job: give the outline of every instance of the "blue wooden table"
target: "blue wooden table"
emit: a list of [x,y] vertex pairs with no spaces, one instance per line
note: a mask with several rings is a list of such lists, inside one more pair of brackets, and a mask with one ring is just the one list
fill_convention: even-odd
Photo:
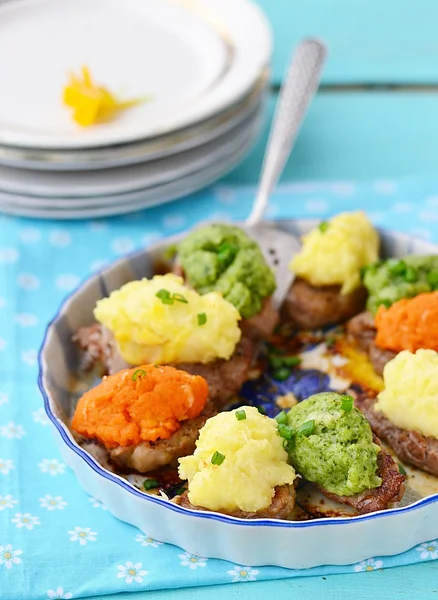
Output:
[[[268,109],[271,117],[282,74],[292,48],[304,36],[316,36],[326,40],[330,53],[321,88],[309,114],[283,176],[283,181],[310,179],[372,179],[438,173],[438,0],[258,0],[273,25],[275,46],[271,96]],[[375,598],[379,600],[438,598],[438,562],[396,569],[322,578],[302,578],[271,582],[261,582],[111,596],[115,600],[200,600],[207,597],[211,600],[258,600],[264,598],[295,598],[305,600],[323,597],[327,600]],[[245,161],[225,179],[230,182],[255,183],[259,172],[268,129],[268,123],[261,140]]]

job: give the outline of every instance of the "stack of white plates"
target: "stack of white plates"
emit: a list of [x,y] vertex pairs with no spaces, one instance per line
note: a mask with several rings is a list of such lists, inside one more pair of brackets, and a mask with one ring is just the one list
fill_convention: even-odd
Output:
[[[183,196],[207,185],[235,167],[252,145],[260,129],[271,48],[270,30],[262,13],[248,0],[21,0],[7,2],[0,7],[0,210],[17,215],[53,218],[81,218],[113,215],[151,206]],[[62,103],[62,90],[71,71],[78,71],[86,64],[97,81],[123,97],[151,97],[147,101],[120,113],[111,121],[83,128],[73,122],[70,112]]]

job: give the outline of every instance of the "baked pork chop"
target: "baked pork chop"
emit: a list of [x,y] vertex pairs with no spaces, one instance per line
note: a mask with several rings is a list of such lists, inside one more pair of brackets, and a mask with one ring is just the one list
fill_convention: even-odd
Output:
[[144,442],[134,445],[106,449],[110,460],[124,471],[136,471],[140,473],[145,473],[167,465],[176,467],[178,463],[178,458],[192,454],[195,449],[195,444],[200,430],[204,425],[207,419],[218,413],[210,401],[199,416],[182,422],[180,428],[168,438],[163,440],[159,439],[154,442]]
[[[219,406],[223,406],[239,392],[243,384],[248,378],[249,371],[257,351],[255,341],[243,336],[236,348],[234,353],[229,360],[220,359],[210,363],[182,363],[174,366],[194,375],[200,375],[206,379],[209,386],[209,398]],[[105,374],[113,374],[121,370],[133,366],[127,364],[120,355],[114,338],[109,330],[98,323],[87,327],[81,327],[73,339],[84,352],[82,364],[83,370],[88,370],[98,363],[102,364]]]
[[390,504],[400,501],[404,493],[404,486],[405,476],[400,473],[396,464],[390,455],[381,445],[380,440],[375,436],[373,436],[373,442],[382,448],[377,456],[378,474],[382,481],[381,486],[350,496],[339,496],[328,491],[319,486],[317,486],[320,491],[329,498],[352,507],[360,514],[365,514],[386,509]]
[[406,430],[395,426],[382,412],[375,409],[376,398],[370,397],[363,395],[356,399],[355,404],[363,413],[369,421],[374,432],[391,447],[400,459],[405,462],[430,473],[438,477],[438,439],[424,436],[412,430]]
[[[239,510],[233,511],[219,511],[223,514],[242,519],[286,519],[290,516],[294,509],[296,496],[294,485],[283,485],[275,487],[275,494],[270,505],[256,512],[247,512]],[[181,495],[174,498],[175,503],[185,508],[193,510],[212,512],[208,509],[191,504],[188,497],[188,492],[186,491]]]
[[314,286],[301,277],[297,277],[291,287],[284,303],[282,312],[285,319],[300,330],[313,330],[328,325],[344,322],[363,310],[365,306],[367,294],[365,288],[359,287],[350,293],[344,295],[340,294],[341,285],[319,286]]
[[396,353],[390,350],[383,349],[377,346],[374,341],[376,336],[377,331],[374,323],[374,319],[371,313],[367,311],[363,311],[351,319],[347,325],[347,334],[363,351],[367,353],[375,371],[382,376],[385,365],[396,356]]

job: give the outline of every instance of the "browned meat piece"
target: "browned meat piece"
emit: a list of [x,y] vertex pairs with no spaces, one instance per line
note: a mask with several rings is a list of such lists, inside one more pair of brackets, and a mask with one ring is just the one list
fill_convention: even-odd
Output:
[[242,320],[240,325],[244,336],[248,337],[255,340],[260,339],[267,339],[272,334],[280,319],[279,313],[273,303],[272,296],[264,300],[263,308],[260,313],[248,319]]
[[210,401],[199,416],[189,420],[183,421],[179,429],[167,439],[153,442],[143,442],[139,444],[131,446],[112,448],[107,449],[110,459],[124,471],[136,471],[140,473],[145,473],[166,465],[177,466],[177,459],[181,457],[189,455],[193,453],[195,449],[195,443],[198,437],[199,431],[204,425],[206,420],[217,413],[216,409]]
[[347,320],[363,310],[365,306],[367,294],[365,288],[361,287],[346,295],[340,295],[340,285],[324,286],[314,286],[298,276],[294,282],[283,305],[283,314],[286,320],[294,325],[299,330],[313,330],[327,325],[340,323]]
[[[237,394],[248,377],[249,370],[257,351],[256,343],[250,339],[243,337],[237,346],[233,355],[229,360],[217,360],[209,364],[193,363],[183,363],[172,366],[190,373],[203,376],[207,381],[209,386],[209,398],[219,406],[223,406]],[[107,329],[98,324],[81,328],[74,338],[84,352],[84,369],[91,369],[95,363],[101,362],[106,374],[111,374],[132,366],[127,364],[120,355],[112,335]]]
[[[364,514],[387,509],[389,504],[399,501],[403,497],[405,476],[401,474],[395,462],[386,450],[382,447],[377,459],[378,469],[378,473],[382,480],[382,484],[380,487],[364,491],[358,494],[351,496],[339,496],[328,491],[318,486],[321,492],[328,497],[336,501],[353,507],[360,514]],[[381,445],[378,438],[374,435],[374,443]]]
[[209,388],[209,398],[216,403],[217,406],[222,407],[235,396],[237,395],[243,384],[248,379],[248,373],[256,352],[256,343],[247,338],[242,338],[232,356],[228,361],[224,360],[217,360],[211,363],[204,364],[198,363],[182,363],[177,365],[178,368],[192,374],[199,375],[203,377],[207,380]]
[[374,341],[376,334],[376,330],[373,317],[368,311],[364,311],[350,320],[347,325],[347,335],[356,342],[361,349],[368,353],[371,362],[375,370],[379,375],[383,375],[383,370],[385,365],[397,355],[394,351],[382,349],[375,345]]
[[373,342],[376,335],[376,330],[373,315],[368,311],[364,311],[353,317],[347,324],[346,330],[349,337],[354,340],[359,347],[366,352],[368,352],[371,343]]
[[382,376],[385,365],[396,356],[396,353],[390,350],[387,350],[380,348],[373,343],[370,344],[369,351],[369,357],[375,371]]
[[[256,512],[247,512],[239,510],[235,511],[219,511],[223,514],[243,519],[287,519],[294,510],[296,494],[294,486],[284,485],[275,487],[275,494],[269,506]],[[174,500],[177,504],[185,508],[193,510],[200,510],[210,512],[209,509],[197,506],[191,504],[188,498],[188,491],[177,497]]]
[[396,427],[382,412],[375,410],[374,406],[377,399],[364,396],[356,399],[356,405],[363,413],[369,421],[373,430],[381,439],[387,442],[401,460],[409,464],[413,465],[438,477],[438,440],[434,438],[424,436],[414,431]]
[[111,332],[101,325],[97,323],[90,326],[81,327],[73,339],[84,352],[82,360],[82,367],[85,371],[90,370],[98,363],[101,364],[106,374],[113,374],[126,368],[132,367],[123,360],[118,351],[117,345]]

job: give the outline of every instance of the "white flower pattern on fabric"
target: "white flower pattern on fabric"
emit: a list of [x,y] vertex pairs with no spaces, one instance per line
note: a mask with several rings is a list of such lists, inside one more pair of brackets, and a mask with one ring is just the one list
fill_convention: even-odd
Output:
[[134,248],[134,243],[132,239],[126,237],[114,239],[111,245],[113,251],[117,254],[123,254],[131,252]]
[[320,215],[320,213],[325,213],[329,208],[328,202],[326,200],[314,199],[310,199],[305,202],[305,209],[308,213]]
[[207,558],[201,557],[185,552],[183,553],[178,555],[181,561],[180,565],[189,567],[192,571],[200,567],[206,567]]
[[0,248],[0,263],[11,264],[17,262],[17,261],[19,257],[19,253],[13,248]]
[[40,284],[40,280],[36,276],[32,274],[23,273],[18,276],[18,286],[23,289],[27,291],[33,291],[39,288]]
[[40,505],[42,508],[46,508],[49,511],[59,510],[63,510],[68,504],[63,498],[62,496],[45,495],[45,496],[39,499]]
[[69,600],[72,598],[72,594],[70,593],[65,592],[63,588],[59,587],[55,590],[48,590],[47,593],[47,597],[51,600]]
[[383,561],[371,558],[364,561],[359,562],[358,564],[354,566],[354,572],[373,571],[382,568],[383,564]]
[[2,308],[6,306],[6,299],[4,297],[0,297],[0,308]]
[[232,582],[255,581],[256,577],[259,573],[259,570],[246,566],[235,565],[233,569],[226,572],[233,577]]
[[90,497],[89,500],[93,507],[95,508],[99,508],[105,511],[106,510],[108,510],[106,506],[103,503],[97,499],[93,497]]
[[37,351],[34,349],[30,349],[21,353],[21,361],[30,366],[32,366],[36,365],[37,359]]
[[152,244],[162,239],[162,236],[156,232],[154,233],[150,233],[146,234],[141,238],[141,242],[142,246],[147,247]]
[[3,392],[0,392],[0,406],[9,402],[9,398],[7,394]]
[[2,351],[6,348],[7,344],[7,341],[2,337],[0,337],[0,351]]
[[8,439],[20,439],[26,435],[26,431],[24,429],[22,425],[17,425],[10,421],[7,425],[0,426],[0,436],[5,437]]
[[13,508],[15,504],[17,504],[18,501],[13,498],[12,495],[9,494],[4,496],[0,495],[0,511],[4,510],[7,508]]
[[45,426],[49,424],[49,419],[43,407],[42,407],[32,412],[32,417],[34,422],[42,425]]
[[434,560],[438,559],[438,540],[434,540],[426,543],[424,543],[414,549],[421,553],[419,557],[423,560]]
[[59,474],[63,474],[65,471],[66,465],[62,463],[56,459],[44,459],[38,463],[39,470],[43,473],[49,473],[50,475],[55,476]]
[[20,240],[24,243],[34,243],[40,240],[41,236],[41,234],[39,230],[35,228],[29,227],[21,230],[19,234]]
[[68,291],[72,290],[79,285],[80,279],[77,275],[71,274],[64,274],[57,277],[55,281],[55,285],[58,289]]
[[163,545],[163,542],[160,542],[146,535],[142,534],[138,534],[134,539],[135,541],[140,543],[143,546],[158,548],[159,546]]
[[69,233],[65,230],[53,230],[49,236],[49,240],[50,244],[58,248],[65,248],[70,245],[71,241],[71,237]]
[[37,325],[39,321],[37,316],[33,314],[27,313],[19,313],[15,315],[14,320],[19,326],[24,327],[32,327]]
[[0,458],[0,474],[7,475],[8,475],[11,470],[15,469],[15,467],[14,463],[12,459],[4,459]]
[[118,565],[118,569],[117,578],[124,578],[126,583],[131,584],[134,580],[136,583],[140,583],[143,581],[143,577],[149,573],[145,570],[141,570],[142,564],[141,562],[133,563],[131,561],[127,561],[124,565]]
[[40,520],[38,516],[33,516],[29,513],[16,513],[14,518],[11,519],[11,522],[16,524],[16,528],[26,528],[27,530],[31,530],[37,525],[41,525]]
[[23,561],[18,557],[22,554],[22,550],[14,550],[12,544],[8,544],[5,546],[0,545],[0,565],[4,564],[7,569],[11,569],[15,565],[19,564]]
[[73,530],[67,532],[70,536],[70,542],[78,542],[82,546],[86,545],[87,542],[95,542],[96,540],[97,532],[92,531],[89,527],[84,528],[76,526]]

